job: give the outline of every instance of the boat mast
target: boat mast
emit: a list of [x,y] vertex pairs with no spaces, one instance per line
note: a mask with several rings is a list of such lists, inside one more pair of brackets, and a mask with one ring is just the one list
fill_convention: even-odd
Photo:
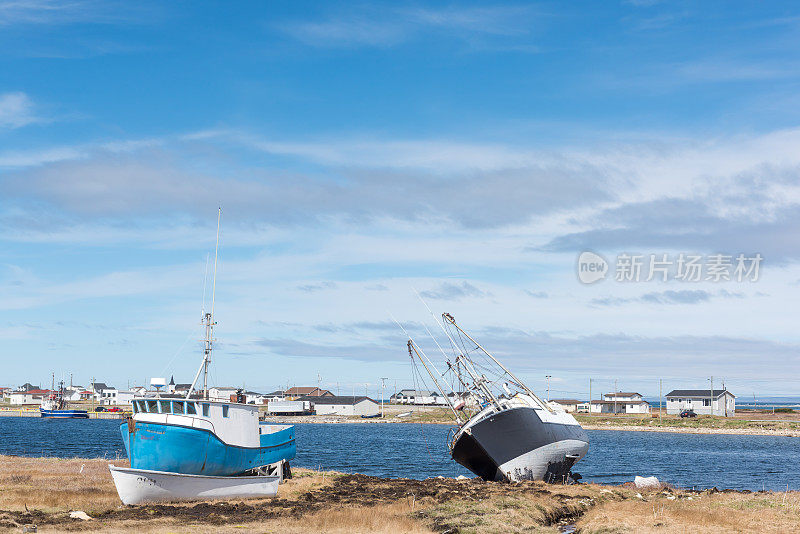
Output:
[[415,354],[433,380],[436,386],[444,396],[449,406],[453,412],[458,424],[461,425],[463,422],[461,417],[452,402],[449,396],[439,383],[439,382],[434,374],[429,368],[425,361],[428,357],[421,354],[413,340],[409,339],[407,344],[410,357],[413,359]]
[[[464,335],[495,363],[507,373],[512,378],[515,383],[524,388],[526,392],[534,398],[539,403],[550,411],[553,410],[543,402],[534,392],[530,390],[526,384],[519,379],[507,368],[490,353],[477,342],[466,332],[462,328],[457,325],[453,316],[449,313],[445,313],[441,316],[456,328],[460,332]],[[467,370],[469,372],[468,367]]]
[[203,324],[205,329],[204,348],[204,355],[202,363],[187,393],[186,398],[190,398],[201,373],[203,373],[203,398],[208,400],[208,367],[210,363],[213,347],[213,328],[216,323],[213,319],[215,304],[215,289],[217,270],[220,229],[221,213],[221,208],[218,208],[218,214],[217,229],[215,251],[214,272],[212,282],[212,296],[211,311],[203,313]]

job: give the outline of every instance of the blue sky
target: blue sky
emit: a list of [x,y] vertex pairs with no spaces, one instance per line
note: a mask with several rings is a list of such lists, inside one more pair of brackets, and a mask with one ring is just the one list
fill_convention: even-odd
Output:
[[[412,382],[402,333],[389,318],[394,315],[425,342],[424,323],[435,326],[413,291],[418,289],[436,312],[449,311],[539,390],[553,374],[553,396],[586,397],[591,376],[597,392],[610,390],[616,377],[621,388],[657,394],[659,377],[669,387],[703,387],[709,374],[724,379],[735,393],[794,394],[800,344],[793,315],[800,297],[800,67],[800,10],[791,3],[672,2],[448,3],[171,2],[0,1],[0,329],[6,354],[0,385],[46,381],[52,371],[87,383],[92,377],[120,386],[167,374],[188,382],[199,362],[199,322],[206,256],[213,247],[216,207],[224,207],[217,315],[220,325],[212,381],[263,389],[322,381],[327,387],[374,392],[381,375],[404,386]],[[577,281],[574,262],[584,249],[613,260],[619,253],[763,254],[761,277],[756,283],[604,282],[586,287]]]

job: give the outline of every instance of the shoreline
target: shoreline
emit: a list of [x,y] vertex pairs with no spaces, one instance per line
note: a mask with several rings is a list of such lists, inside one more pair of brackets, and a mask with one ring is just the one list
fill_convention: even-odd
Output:
[[[800,430],[780,428],[725,428],[678,426],[652,426],[629,424],[613,424],[580,422],[581,426],[586,430],[613,431],[632,431],[695,434],[709,434],[767,436],[800,437]],[[454,426],[453,422],[443,421],[420,421],[411,419],[407,421],[390,419],[332,418],[315,418],[318,416],[295,416],[291,417],[270,417],[263,420],[266,422],[280,424],[417,424]]]
[[582,427],[587,430],[632,431],[672,433],[695,434],[702,434],[711,435],[715,434],[732,435],[769,436],[794,437],[800,437],[800,431],[787,429],[727,429],[704,427],[695,428],[687,427],[653,427],[630,425],[603,425],[581,424]]

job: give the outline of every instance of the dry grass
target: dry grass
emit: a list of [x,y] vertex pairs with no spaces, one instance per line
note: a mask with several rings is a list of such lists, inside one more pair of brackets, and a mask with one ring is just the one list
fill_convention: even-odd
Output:
[[611,502],[588,511],[577,523],[583,533],[630,533],[713,532],[717,533],[764,532],[800,532],[800,494],[791,492],[786,493],[759,493],[751,494],[729,493],[707,493],[697,494],[677,493],[672,501],[662,494],[649,495],[644,498]]
[[[8,456],[0,456],[0,510],[22,510],[26,507],[51,512],[75,510],[100,511],[120,506],[120,502],[109,472],[107,460],[97,459],[28,458]],[[122,466],[127,465],[127,460],[113,462]]]
[[[285,534],[326,533],[426,533],[452,530],[464,533],[500,533],[533,532],[555,534],[564,524],[574,524],[584,533],[761,532],[800,532],[800,493],[743,493],[639,492],[634,488],[593,485],[555,486],[538,483],[501,484],[433,478],[427,481],[389,480],[297,469],[294,478],[282,485],[277,499],[177,504],[161,507],[123,507],[118,500],[105,460],[0,457],[0,532],[4,524],[17,531],[26,518],[38,517],[40,533],[85,530],[118,533],[204,533],[269,532]],[[88,522],[70,520],[65,512],[77,509],[97,518]],[[27,507],[47,514],[19,514]]]

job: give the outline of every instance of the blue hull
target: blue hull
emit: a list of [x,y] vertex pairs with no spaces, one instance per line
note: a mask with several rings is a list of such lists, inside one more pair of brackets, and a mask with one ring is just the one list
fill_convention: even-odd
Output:
[[41,417],[48,418],[60,418],[64,419],[69,418],[88,418],[89,416],[87,412],[83,410],[48,410],[40,408]]
[[226,476],[237,475],[254,468],[294,458],[296,453],[294,427],[270,434],[260,435],[260,447],[243,447],[226,444],[210,431],[202,429],[180,426],[136,421],[132,433],[126,421],[119,427],[132,468],[212,476]]

